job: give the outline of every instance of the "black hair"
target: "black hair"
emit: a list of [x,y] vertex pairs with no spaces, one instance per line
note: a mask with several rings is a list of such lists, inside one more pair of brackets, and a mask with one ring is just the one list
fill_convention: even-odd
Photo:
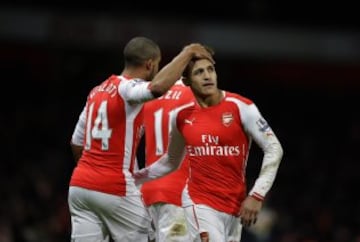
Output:
[[[185,84],[187,85],[189,84],[188,81],[191,74],[191,72],[193,69],[194,65],[196,61],[200,60],[200,58],[194,57],[188,64],[184,70],[182,76]],[[208,46],[204,46],[209,53],[213,56],[214,56],[215,52],[212,48]]]
[[145,62],[150,59],[155,59],[159,57],[160,57],[161,53],[160,48],[157,43],[156,43],[152,40],[148,38],[139,36],[141,37],[135,37],[130,40],[126,45],[123,51],[124,59],[125,66],[139,66],[143,64]]

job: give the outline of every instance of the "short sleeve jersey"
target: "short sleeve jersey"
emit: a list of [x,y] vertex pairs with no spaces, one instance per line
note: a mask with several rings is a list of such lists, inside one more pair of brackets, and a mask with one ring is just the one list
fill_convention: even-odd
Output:
[[[140,193],[134,183],[132,175],[135,166],[136,158],[136,150],[143,134],[143,101],[151,99],[152,95],[148,88],[149,83],[142,80],[130,79],[123,76],[117,76],[113,75],[99,85],[92,89],[88,96],[85,108],[83,113],[85,122],[82,132],[84,133],[83,153],[74,170],[70,182],[70,186],[77,186],[106,193],[123,196]],[[138,92],[135,96],[139,102],[130,103],[126,100],[128,93],[136,91]]]

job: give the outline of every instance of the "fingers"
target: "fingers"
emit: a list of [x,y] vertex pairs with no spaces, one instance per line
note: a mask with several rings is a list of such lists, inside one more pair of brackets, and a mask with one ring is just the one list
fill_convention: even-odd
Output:
[[212,64],[215,64],[215,62],[213,58],[213,52],[209,50],[209,49],[204,46],[200,45],[198,49],[198,52],[195,53],[195,57],[200,59],[205,58],[209,60]]
[[201,44],[197,43],[193,43],[188,45],[183,49],[186,51],[187,51],[191,52],[193,57],[200,59],[207,59],[214,64],[215,64],[215,62],[213,58],[213,51],[209,48]]
[[257,214],[259,214],[255,211],[247,210],[244,209],[241,213],[240,215],[241,223],[244,227],[248,227],[256,223],[257,219]]

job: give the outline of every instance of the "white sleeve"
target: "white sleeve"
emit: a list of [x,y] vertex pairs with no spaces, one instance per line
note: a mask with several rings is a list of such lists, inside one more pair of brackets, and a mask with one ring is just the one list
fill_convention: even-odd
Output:
[[272,186],[276,176],[278,169],[280,163],[283,155],[283,150],[281,145],[279,141],[269,125],[264,118],[263,118],[255,104],[249,105],[242,105],[241,114],[243,126],[248,134],[257,144],[263,150],[264,154],[261,168],[259,176],[256,180],[254,185],[250,191],[250,195],[262,201]]
[[119,85],[118,88],[119,95],[123,97],[124,99],[130,103],[142,103],[146,101],[151,100],[155,98],[151,92],[149,87],[150,83],[150,82],[140,79],[132,79],[130,80],[122,80]]
[[86,106],[85,106],[82,111],[80,115],[75,128],[73,132],[71,142],[76,145],[83,146],[85,132],[86,116]]
[[151,165],[142,169],[134,174],[136,184],[142,183],[146,181],[152,180],[163,176],[177,169],[180,165],[185,156],[186,151],[185,148],[185,142],[183,137],[179,131],[176,126],[176,115],[174,115],[171,121],[171,130],[169,140],[168,152],[161,157],[155,162]]

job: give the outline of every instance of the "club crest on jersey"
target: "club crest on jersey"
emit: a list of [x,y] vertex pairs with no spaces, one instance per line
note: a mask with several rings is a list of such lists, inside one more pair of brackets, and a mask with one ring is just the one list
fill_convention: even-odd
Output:
[[229,127],[233,121],[234,118],[232,113],[223,113],[222,118],[222,122],[225,127]]

